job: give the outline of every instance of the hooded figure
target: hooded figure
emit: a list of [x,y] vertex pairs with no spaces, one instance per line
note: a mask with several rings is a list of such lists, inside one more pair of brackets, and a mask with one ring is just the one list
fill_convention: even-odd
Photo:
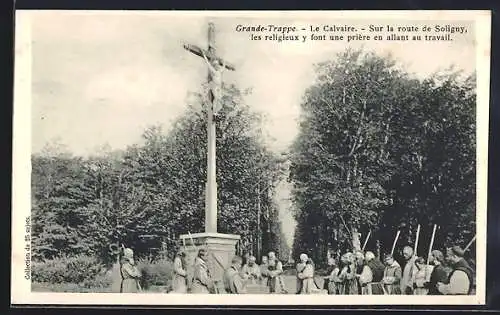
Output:
[[340,290],[342,282],[339,278],[340,270],[340,268],[338,267],[334,258],[330,258],[328,261],[329,267],[329,273],[328,278],[325,278],[325,282],[327,286],[328,294],[334,295],[336,294],[340,294]]
[[434,266],[431,273],[429,281],[427,285],[428,291],[427,295],[442,295],[442,293],[438,291],[437,287],[437,283],[440,282],[444,283],[447,282],[448,276],[448,271],[444,264],[444,256],[442,252],[438,250],[433,250],[429,258],[430,263]]
[[358,286],[358,282],[356,276],[356,258],[353,253],[348,252],[341,257],[341,260],[344,265],[339,276],[340,280],[343,282],[342,289],[342,294],[349,295],[355,295],[359,294]]
[[223,281],[224,279],[224,286],[226,293],[233,294],[242,294],[246,293],[245,285],[246,285],[245,281],[241,275],[240,270],[242,267],[242,258],[238,256],[234,256],[231,262],[231,266],[225,271]]
[[121,270],[122,280],[120,293],[138,293],[141,289],[139,281],[141,277],[141,273],[138,269],[136,265],[133,257],[134,255],[133,250],[129,248],[125,248],[123,254]]
[[308,258],[305,267],[302,272],[298,275],[301,280],[302,278],[302,285],[301,289],[300,294],[310,294],[317,290],[318,288],[315,283],[314,280],[314,266],[313,262],[311,258]]
[[384,271],[384,275],[382,281],[384,285],[384,289],[387,294],[401,294],[401,288],[400,284],[402,276],[402,271],[401,267],[398,262],[394,259],[392,255],[388,254],[385,258],[386,267]]
[[305,269],[308,258],[308,256],[304,253],[303,252],[300,256],[300,261],[296,266],[297,277],[296,281],[296,285],[297,291],[296,289],[296,294],[300,294],[302,290],[303,280],[300,276],[301,274],[304,270]]
[[433,265],[427,265],[423,257],[417,257],[415,261],[416,268],[417,270],[415,274],[414,285],[413,283],[414,289],[414,295],[427,295],[428,289],[427,283],[429,283],[430,279],[430,274],[431,276]]
[[247,264],[245,264],[242,268],[242,272],[244,276],[244,278],[248,279],[249,283],[255,284],[261,281],[261,273],[260,266],[256,263],[256,259],[254,256],[250,256],[249,255]]
[[174,272],[172,284],[173,289],[173,293],[187,293],[187,275],[185,259],[185,253],[181,250],[174,259]]
[[437,287],[438,291],[445,295],[467,295],[471,294],[473,289],[474,283],[474,272],[464,258],[464,251],[458,246],[454,246],[447,250],[447,259],[451,265],[453,269],[449,275],[447,280],[447,284],[438,281]]
[[208,257],[208,252],[204,249],[200,249],[198,252],[198,256],[195,260],[193,281],[191,289],[191,293],[204,294],[210,294],[212,289],[214,288],[214,284],[208,269],[207,261]]
[[283,269],[282,264],[276,256],[274,252],[269,252],[268,257],[268,266],[269,276],[268,285],[270,293],[276,293],[280,294],[287,293],[284,282],[282,277]]
[[385,266],[383,265],[381,261],[376,258],[373,252],[369,251],[365,255],[365,260],[366,262],[362,272],[359,277],[359,282],[362,287],[362,294],[373,295],[383,295],[383,287],[381,282],[383,278]]

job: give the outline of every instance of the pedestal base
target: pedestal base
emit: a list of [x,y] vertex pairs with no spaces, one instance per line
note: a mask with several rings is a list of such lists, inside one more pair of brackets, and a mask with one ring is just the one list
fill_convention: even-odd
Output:
[[213,279],[216,281],[222,281],[225,269],[231,265],[231,261],[236,252],[236,243],[240,240],[240,236],[238,235],[215,233],[196,233],[191,235],[187,234],[180,235],[181,246],[185,245],[184,249],[186,253],[186,261],[188,277],[188,281],[191,281],[193,273],[194,261],[199,249],[206,249],[208,252],[208,266]]

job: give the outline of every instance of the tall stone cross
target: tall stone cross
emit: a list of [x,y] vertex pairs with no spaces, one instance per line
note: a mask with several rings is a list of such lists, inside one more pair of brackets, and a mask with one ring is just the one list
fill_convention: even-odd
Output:
[[[205,232],[210,233],[217,233],[217,193],[216,170],[216,122],[214,119],[214,101],[222,101],[214,99],[214,95],[209,89],[207,97],[209,104],[207,112],[208,117],[207,132],[208,139],[207,162],[207,176],[205,202]],[[235,67],[216,55],[215,38],[215,27],[213,23],[208,23],[208,48],[206,50],[194,45],[185,44],[183,48],[200,57],[205,58],[211,63],[218,63],[227,69],[234,71]],[[212,74],[213,72],[212,68],[209,64],[208,84],[210,88],[214,82]]]

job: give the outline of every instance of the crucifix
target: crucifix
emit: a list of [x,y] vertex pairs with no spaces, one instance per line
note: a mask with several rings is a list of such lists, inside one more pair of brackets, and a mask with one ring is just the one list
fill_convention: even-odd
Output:
[[183,45],[185,49],[198,56],[203,57],[209,69],[208,76],[208,84],[209,88],[207,100],[208,105],[207,116],[208,123],[207,126],[208,146],[207,155],[207,178],[205,194],[205,232],[210,233],[217,233],[217,194],[216,171],[216,128],[217,116],[222,104],[222,72],[226,69],[234,71],[235,67],[217,56],[215,45],[215,27],[213,23],[208,23],[208,49],[203,49],[197,46],[187,44]]

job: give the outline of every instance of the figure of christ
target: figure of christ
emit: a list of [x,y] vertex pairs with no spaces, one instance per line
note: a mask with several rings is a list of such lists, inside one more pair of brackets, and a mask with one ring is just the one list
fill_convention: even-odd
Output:
[[211,93],[213,121],[218,121],[218,114],[221,109],[222,105],[222,75],[226,64],[221,64],[218,58],[213,58],[210,62],[205,53],[202,51],[204,59],[209,69],[211,79],[209,83],[210,95]]

